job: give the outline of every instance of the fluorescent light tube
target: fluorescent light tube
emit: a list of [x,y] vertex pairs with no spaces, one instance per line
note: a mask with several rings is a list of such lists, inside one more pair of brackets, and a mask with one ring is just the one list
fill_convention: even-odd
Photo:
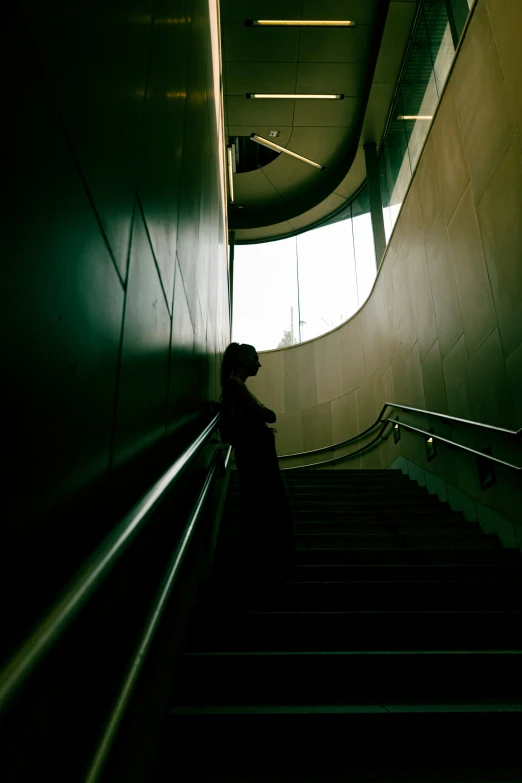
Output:
[[322,165],[308,159],[273,142],[263,138],[254,133],[252,133],[250,137],[252,141],[260,144],[268,148],[276,151],[285,153],[321,170],[326,169]]
[[234,202],[233,179],[233,174],[232,151],[232,147],[227,147],[228,171],[229,188],[230,202],[232,203]]
[[400,120],[432,120],[434,116],[430,115],[398,115],[397,119]]
[[327,99],[340,100],[344,99],[344,94],[271,94],[251,93],[247,93],[245,97],[252,99]]
[[265,26],[298,27],[356,27],[356,21],[342,20],[245,20],[245,26]]

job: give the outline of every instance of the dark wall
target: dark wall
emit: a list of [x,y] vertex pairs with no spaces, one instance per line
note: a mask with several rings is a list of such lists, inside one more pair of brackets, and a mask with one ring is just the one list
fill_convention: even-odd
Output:
[[185,418],[201,409],[203,401],[217,398],[216,379],[219,356],[229,339],[226,249],[208,0],[81,0],[75,3],[53,0],[49,3],[26,2],[4,31],[7,77],[7,119],[3,181],[10,208],[2,234],[7,247],[3,267],[4,375],[7,484],[13,529],[28,528],[69,498],[175,433]]

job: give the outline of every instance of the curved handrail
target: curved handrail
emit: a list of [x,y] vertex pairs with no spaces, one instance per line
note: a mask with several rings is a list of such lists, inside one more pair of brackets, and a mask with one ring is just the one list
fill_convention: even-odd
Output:
[[[388,425],[386,422],[376,437],[368,443],[353,452],[349,454],[334,458],[310,464],[287,467],[281,467],[280,470],[285,471],[309,468],[315,468],[319,466],[334,464],[356,456],[372,448],[382,439],[389,437],[382,434]],[[331,447],[327,450],[330,450],[334,447]]]
[[344,441],[327,446],[307,451],[281,455],[278,455],[278,459],[307,456],[309,455],[316,454],[346,446],[358,440],[376,428],[382,420],[382,416],[387,407],[387,403],[381,411],[381,412],[375,422],[362,432]]
[[58,639],[70,624],[81,608],[98,588],[150,517],[153,512],[190,463],[206,443],[218,425],[220,414],[216,414],[201,433],[165,473],[125,516],[121,522],[115,527],[80,568],[68,587],[25,641],[0,674],[0,712],[43,658],[47,655]]
[[418,414],[431,416],[453,422],[457,424],[473,425],[481,428],[519,438],[522,436],[522,428],[517,431],[498,427],[483,423],[451,416],[433,411],[426,410],[395,403],[386,402],[380,412],[377,418],[373,424],[365,430],[349,439],[327,446],[307,451],[288,454],[278,455],[278,459],[282,459],[306,456],[336,449],[347,445],[360,439],[377,427],[384,420],[383,415],[387,408],[391,407],[399,410],[413,412]]
[[305,465],[299,465],[281,469],[285,471],[310,468],[337,463],[351,458],[374,446],[381,439],[385,439],[384,433],[389,424],[410,430],[442,442],[449,446],[463,450],[520,472],[522,467],[505,461],[463,445],[457,442],[412,426],[398,420],[383,416],[388,407],[400,410],[443,419],[454,423],[475,426],[513,437],[520,438],[522,434],[522,429],[517,431],[498,427],[480,422],[459,418],[436,412],[399,404],[386,402],[375,421],[371,426],[352,438],[338,443],[305,452],[300,452],[292,454],[278,455],[278,459],[295,458],[331,451],[350,444],[360,439],[380,425],[381,429],[374,439],[355,451],[335,458]]

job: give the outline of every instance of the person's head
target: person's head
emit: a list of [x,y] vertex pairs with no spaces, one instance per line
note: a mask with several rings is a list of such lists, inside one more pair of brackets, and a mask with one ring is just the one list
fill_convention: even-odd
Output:
[[221,385],[234,374],[245,377],[255,376],[261,366],[259,362],[259,358],[256,350],[253,346],[246,344],[230,343],[224,353],[221,368]]

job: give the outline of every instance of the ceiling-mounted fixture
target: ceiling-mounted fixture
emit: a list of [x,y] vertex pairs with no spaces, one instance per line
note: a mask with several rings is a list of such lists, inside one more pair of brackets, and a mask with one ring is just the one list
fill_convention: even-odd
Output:
[[308,159],[273,142],[263,138],[254,133],[252,133],[250,137],[251,140],[257,143],[274,150],[285,153],[321,170],[326,169],[322,165]]
[[228,171],[229,192],[230,202],[232,203],[234,202],[233,179],[233,160],[232,151],[233,153],[232,147],[228,146],[227,149]]
[[267,26],[298,27],[356,27],[356,21],[342,20],[245,20],[245,26]]
[[344,99],[344,94],[277,94],[247,93],[246,96],[249,99],[319,99],[342,100]]
[[432,120],[434,116],[430,115],[398,115],[397,119],[400,120]]

